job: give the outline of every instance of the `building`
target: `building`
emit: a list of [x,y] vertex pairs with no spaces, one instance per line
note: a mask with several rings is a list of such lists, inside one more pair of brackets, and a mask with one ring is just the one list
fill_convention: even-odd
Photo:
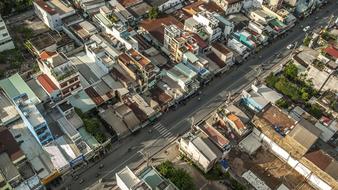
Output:
[[[47,56],[43,56],[38,59],[38,63],[40,70],[46,75],[43,75],[44,80],[39,81],[41,85],[54,101],[58,101],[66,97],[79,91],[82,87],[80,83],[79,74],[77,68],[73,65],[72,61],[67,58],[64,53],[52,52],[45,52]],[[50,92],[60,91],[55,95]]]
[[127,167],[126,167],[114,175],[116,176],[116,178],[117,186],[122,190],[136,190],[138,189],[151,190],[149,186],[143,181],[142,181]]
[[161,12],[171,13],[172,12],[182,7],[182,4],[183,0],[149,0],[149,4],[153,7],[155,7]]
[[210,77],[210,72],[208,69],[208,61],[199,57],[194,54],[190,52],[186,52],[183,56],[183,63],[192,70],[197,73],[198,73],[200,79],[203,80],[209,80],[211,76]]
[[1,16],[0,14],[0,52],[2,52],[6,50],[14,49],[15,47],[11,37],[6,27],[6,25],[4,21]]
[[186,66],[182,63],[175,65],[174,67],[169,70],[163,70],[161,76],[162,74],[162,81],[164,81],[170,83],[170,81],[176,83],[176,85],[182,90],[185,95],[185,97],[187,97],[194,93],[199,87],[199,82],[195,79],[197,79],[197,73],[192,70],[188,67]]
[[233,64],[234,55],[232,51],[222,44],[217,42],[211,45],[211,51],[222,61],[229,67],[233,65],[234,63]]
[[[190,31],[192,31],[199,34],[202,38],[203,40],[203,34],[201,33],[206,32],[207,34],[209,43],[211,43],[221,38],[224,33],[224,27],[221,27],[221,23],[216,17],[217,13],[207,11],[203,11],[193,15],[192,19],[199,24],[194,26],[194,28]],[[191,18],[185,21],[185,26],[191,24],[192,22]],[[190,27],[186,27],[184,28],[188,28]]]
[[172,183],[167,179],[163,177],[157,172],[155,168],[151,167],[147,167],[141,171],[140,171],[139,175],[137,175],[126,166],[126,167],[122,169],[122,170],[115,174],[118,187],[122,190],[166,190],[178,190],[178,188]]
[[50,29],[54,30],[58,30],[58,31],[62,29],[63,22],[62,19],[66,18],[66,17],[74,15],[76,13],[75,9],[72,8],[71,3],[66,0],[46,0],[48,1],[42,0],[36,0],[34,1],[33,1],[35,13]]
[[225,15],[233,14],[235,13],[239,13],[243,5],[243,1],[241,0],[211,0],[214,2],[220,7],[222,7],[225,12]]
[[168,25],[170,26],[165,26],[164,33],[164,40],[163,47],[165,51],[166,54],[174,61],[178,63],[182,61],[183,55],[185,53],[189,51],[193,53],[193,54],[197,54],[199,50],[199,46],[198,46],[196,41],[192,36],[192,35],[187,32],[185,32],[179,28],[175,25]]
[[218,158],[217,153],[216,153],[209,147],[210,145],[205,142],[202,138],[191,133],[185,133],[187,134],[183,135],[179,141],[179,150],[189,158],[195,162],[199,168],[200,168],[206,173],[211,169],[218,160]]
[[18,111],[24,123],[41,146],[45,145],[52,141],[53,141],[54,138],[48,126],[46,121],[43,117],[39,111],[26,94],[21,94],[20,96],[13,98],[13,100]]
[[19,119],[20,117],[11,100],[1,88],[0,89],[0,126],[6,126],[11,123]]
[[48,31],[35,36],[27,41],[30,52],[38,57],[43,56],[42,52],[56,52],[54,51],[65,53],[72,51],[75,47],[75,41],[69,37],[66,33],[62,32],[54,31]]
[[253,41],[253,36],[249,33],[246,31],[240,31],[242,32],[237,32],[233,33],[232,37],[236,39],[240,42],[246,46],[250,49],[252,49],[256,48],[257,44]]
[[[3,178],[3,182],[1,185],[5,186],[15,187],[19,185],[23,179],[18,170],[13,164],[11,160],[7,154],[5,153],[1,153],[0,156],[0,180],[1,182],[1,177]],[[0,187],[2,190],[3,188],[4,187]]]
[[292,167],[308,181],[310,185],[317,189],[338,189],[337,176],[337,162],[332,153],[335,152],[330,146],[324,145],[323,146],[319,143],[317,141],[322,131],[318,129],[311,123],[304,119],[297,122],[288,115],[275,106],[269,105],[260,113],[253,118],[252,122],[255,127],[253,131],[270,151],[280,159]]
[[251,91],[248,92],[244,90],[242,93],[243,97],[242,99],[243,103],[251,109],[257,112],[258,112],[264,108],[264,107],[270,103],[276,103],[279,99],[283,98],[283,96],[277,92],[269,88],[263,84],[259,86],[253,85],[251,87]]
[[227,43],[227,47],[228,47],[232,50],[240,55],[244,58],[245,58],[250,54],[249,49],[249,48],[236,39],[234,38],[232,39],[230,39]]
[[26,156],[25,155],[21,149],[20,146],[15,139],[8,129],[5,127],[0,127],[0,145],[1,143],[0,150],[0,154],[5,153],[7,154],[10,160],[14,165],[18,165],[26,160]]
[[87,13],[90,14],[99,10],[101,7],[105,6],[105,1],[103,0],[75,0],[75,2],[77,5],[77,6],[81,7],[82,10]]

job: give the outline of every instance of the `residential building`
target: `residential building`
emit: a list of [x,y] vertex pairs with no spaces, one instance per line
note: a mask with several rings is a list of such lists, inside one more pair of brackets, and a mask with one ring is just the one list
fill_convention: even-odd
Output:
[[196,41],[192,36],[192,35],[187,32],[185,32],[179,28],[175,25],[168,25],[170,26],[165,26],[164,33],[164,39],[163,48],[165,52],[173,61],[178,62],[178,63],[182,61],[183,55],[184,53],[189,51],[193,53],[193,54],[197,54],[199,50],[199,46],[197,45]]
[[186,66],[182,63],[175,65],[174,67],[169,70],[163,70],[162,73],[162,80],[166,82],[168,78],[168,82],[172,81],[175,82],[184,93],[186,97],[189,96],[198,90],[199,86],[199,82],[195,79],[197,79],[197,73],[192,70],[188,67]]
[[0,127],[0,145],[1,143],[0,150],[0,154],[6,153],[8,156],[12,164],[17,165],[21,164],[22,163],[26,160],[26,156],[25,155],[21,149],[20,146],[15,139],[8,129],[5,127]]
[[253,36],[249,33],[246,31],[240,31],[242,32],[237,32],[233,33],[233,35],[232,36],[250,49],[252,49],[256,48],[257,44],[253,41]]
[[208,69],[208,61],[199,57],[198,57],[194,54],[190,52],[187,52],[183,54],[183,63],[192,70],[198,74],[201,80],[209,80],[210,78],[210,73]]
[[149,4],[153,7],[155,7],[161,12],[171,13],[180,8],[182,8],[182,4],[183,0],[148,0]]
[[1,171],[0,173],[0,189],[3,190],[8,189],[6,190],[11,190],[12,189],[11,185],[10,185],[5,177],[2,173]]
[[79,77],[79,73],[77,69],[73,64],[71,60],[70,60],[62,53],[55,52],[47,53],[46,51],[47,56],[38,59],[38,64],[41,71],[45,74],[43,78],[47,79],[43,82],[41,79],[40,83],[45,90],[49,93],[51,87],[53,88],[51,92],[54,92],[54,90],[58,90],[61,92],[57,95],[52,97],[53,100],[57,101],[77,92],[82,88]]
[[132,85],[128,85],[127,84],[128,88],[133,89],[139,92],[143,92],[147,90],[148,88],[153,86],[156,82],[158,73],[160,72],[159,68],[152,64],[150,60],[146,57],[137,51],[133,49],[131,49],[123,53],[118,57],[118,62],[117,60],[118,65],[115,68],[121,72],[125,73],[126,76],[127,74],[134,84],[132,87]]
[[48,31],[35,36],[27,41],[30,52],[38,57],[45,56],[41,53],[46,52],[55,52],[55,51],[59,52],[66,53],[74,49],[75,49],[75,41],[69,37],[66,33],[62,32],[54,31]]
[[242,100],[244,104],[254,111],[257,112],[261,111],[266,106],[270,103],[275,103],[284,96],[262,84],[261,86],[252,85],[251,91],[248,92],[244,90],[242,93]]
[[[203,11],[196,14],[192,17],[199,25],[195,26],[199,28],[193,30],[193,32],[206,32],[208,36],[208,40],[210,44],[211,43],[221,38],[223,34],[224,27],[221,27],[221,23],[216,17],[217,13],[207,11]],[[187,22],[191,22],[191,19],[187,19],[185,23],[186,24],[190,24]],[[203,31],[199,30],[201,29],[205,30]]]
[[118,187],[122,190],[140,190],[138,189],[147,190],[158,190],[163,189],[178,190],[178,188],[170,181],[159,174],[155,168],[151,167],[147,167],[141,171],[140,171],[138,175],[137,175],[126,166],[126,167],[117,173],[115,174]]
[[265,25],[269,23],[270,21],[274,19],[275,18],[270,16],[264,11],[262,10],[264,9],[254,9],[250,10],[248,14],[249,18],[258,23]]
[[[93,67],[92,68],[93,72],[96,73],[97,77],[101,78],[103,76],[107,74],[112,70],[113,66],[117,61],[118,55],[119,57],[120,52],[114,48],[110,47],[108,43],[98,36],[98,40],[94,40],[89,42],[85,44],[85,47],[86,53],[89,59],[96,64],[101,71],[101,72],[97,71],[97,73]],[[94,39],[94,36],[92,36],[91,39]]]
[[1,16],[0,14],[0,52],[2,52],[6,50],[14,49],[15,47],[11,37],[6,27],[6,25],[4,21]]
[[0,86],[0,126],[6,126],[13,122],[14,122],[19,119],[20,119],[20,117],[11,100],[1,88]]
[[15,74],[7,78],[0,80],[0,86],[10,100],[12,100],[16,97],[20,96],[20,95],[25,93],[31,101],[35,104],[36,104],[40,103],[40,100],[35,94],[32,90],[27,84],[21,77],[18,73]]
[[218,160],[217,152],[216,154],[209,146],[212,146],[206,142],[204,141],[206,140],[189,132],[184,135],[183,135],[179,141],[179,150],[189,158],[197,164],[197,166],[203,170],[203,172],[207,173],[214,165]]
[[73,15],[77,12],[72,8],[70,1],[69,3],[68,0],[46,0],[48,1],[42,0],[36,0],[34,1],[33,1],[35,13],[50,29],[54,30],[58,30],[58,31],[62,29],[63,21],[61,20],[67,17]]
[[337,162],[334,158],[332,152],[334,152],[330,146],[324,145],[320,145],[323,143],[317,143],[318,138],[322,132],[311,123],[304,119],[297,122],[288,115],[273,105],[268,106],[260,113],[253,118],[252,122],[255,127],[253,132],[258,136],[274,155],[292,167],[308,181],[310,185],[317,189],[337,189],[338,185],[337,180]]
[[250,54],[249,49],[249,48],[236,39],[235,38],[228,40],[227,47],[228,47],[235,52],[239,54],[244,58],[245,58]]
[[212,44],[211,49],[212,52],[217,55],[217,57],[227,65],[228,65],[228,67],[232,66],[234,64],[233,62],[233,58],[234,56],[232,51],[227,48],[227,47],[220,43],[217,42]]
[[222,7],[225,12],[225,15],[233,14],[235,13],[239,13],[243,5],[243,1],[241,0],[211,0],[214,2],[220,7]]
[[81,42],[81,45],[88,41],[90,37],[98,32],[98,30],[94,25],[89,22],[85,20],[85,21],[80,22],[72,25],[68,27],[69,31],[73,34],[70,36],[73,36],[78,39],[76,40]]
[[105,6],[105,0],[75,0],[76,5],[80,7],[81,7],[82,10],[87,13],[90,14],[94,12],[97,12],[101,7]]
[[[0,176],[3,176],[3,181],[2,179],[4,185],[9,184],[6,186],[14,187],[18,186],[21,182],[23,179],[18,170],[13,164],[11,160],[7,154],[5,153],[1,153],[0,156]],[[1,188],[2,190],[2,187]]]
[[43,117],[39,111],[36,107],[28,97],[27,94],[23,94],[19,96],[13,99],[13,100],[18,111],[22,119],[32,134],[39,143],[42,146],[47,144],[52,141],[54,139],[45,119]]
[[135,20],[134,16],[121,4],[116,0],[110,0],[108,3],[108,7],[112,9],[111,10],[115,12],[116,16],[121,20],[125,20],[131,24],[134,24]]

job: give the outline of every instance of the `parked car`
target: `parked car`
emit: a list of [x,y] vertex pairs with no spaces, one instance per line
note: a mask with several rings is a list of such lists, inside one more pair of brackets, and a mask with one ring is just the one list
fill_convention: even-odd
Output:
[[292,43],[288,45],[287,48],[288,49],[292,49],[294,47],[294,43],[293,45]]
[[303,31],[306,32],[310,29],[310,26],[307,26],[303,28]]

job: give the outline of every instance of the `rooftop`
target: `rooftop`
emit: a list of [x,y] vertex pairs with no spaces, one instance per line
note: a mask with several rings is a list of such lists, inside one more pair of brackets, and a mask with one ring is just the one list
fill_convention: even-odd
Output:
[[18,73],[15,74],[5,79],[1,80],[0,81],[0,87],[3,89],[10,99],[12,99],[24,93],[27,94],[29,99],[35,104],[41,102],[35,94],[21,77]]
[[283,135],[287,134],[289,131],[295,127],[296,123],[292,118],[275,106],[270,104],[270,105],[265,108],[260,114],[259,112],[259,116],[265,120],[277,131]]
[[203,140],[201,137],[196,137],[190,141],[192,142],[191,143],[195,145],[195,146],[209,161],[213,161],[213,160],[217,159],[217,156],[209,147]]
[[220,43],[216,42],[212,44],[213,49],[214,48],[225,55],[229,54],[231,51],[223,45]]
[[296,141],[306,149],[309,150],[311,147],[317,140],[322,132],[321,130],[317,128],[312,124],[308,121],[304,119],[301,119],[297,124],[291,131],[288,135],[289,136],[296,140]]
[[135,189],[134,187],[138,185],[141,181],[127,166],[117,173],[116,174],[116,178],[120,178],[120,179],[128,189]]
[[167,190],[172,189],[170,190],[178,189],[175,187],[169,182],[164,179],[156,170],[156,169],[150,167],[148,168],[147,168],[141,172],[139,177],[152,189],[155,190],[155,189],[160,190]]
[[47,152],[50,157],[52,163],[57,170],[61,169],[69,165],[69,163],[63,155],[57,144],[55,142],[51,142],[43,147],[46,152]]
[[211,140],[221,148],[224,148],[230,143],[228,139],[226,138],[219,132],[213,127],[206,122],[205,122],[199,126],[203,132],[207,134]]
[[4,125],[8,124],[13,121],[20,118],[20,117],[15,107],[2,89],[0,87],[0,125]]
[[245,126],[242,122],[239,117],[238,117],[234,114],[231,114],[227,115],[227,118],[235,124],[237,128],[241,129],[245,128]]
[[35,127],[41,124],[46,122],[42,115],[41,115],[39,111],[26,94],[23,94],[13,99],[18,108],[22,112],[24,116],[30,123],[33,127]]
[[61,15],[66,14],[71,12],[75,12],[75,10],[74,10],[69,2],[64,0],[46,0],[48,1],[42,0],[35,0],[35,3],[38,5],[48,13],[52,15],[57,14],[57,13]]
[[182,29],[183,29],[183,24],[180,22],[175,18],[171,16],[167,16],[167,17],[160,18],[151,20],[150,19],[144,20],[140,23],[140,27],[147,31],[156,39],[161,43],[163,44],[164,38],[164,27],[167,25],[175,25]]
[[306,158],[323,171],[330,175],[331,176],[336,180],[338,180],[338,162],[332,157],[326,153],[322,150],[317,150],[305,154],[305,158]]
[[338,59],[338,49],[333,46],[331,46],[324,49],[325,54],[326,53],[333,57],[333,58]]
[[38,76],[37,79],[42,87],[49,93],[47,94],[50,94],[55,91],[59,89],[57,87],[50,78],[45,74],[42,74]]
[[23,156],[24,156],[24,154],[20,148],[19,144],[17,142],[12,135],[8,129],[4,127],[0,127],[0,153],[7,153],[11,160],[14,161],[18,159]]
[[0,156],[0,170],[2,174],[3,174],[7,181],[10,181],[20,176],[20,174],[16,167],[13,164],[9,157],[6,153],[1,153]]

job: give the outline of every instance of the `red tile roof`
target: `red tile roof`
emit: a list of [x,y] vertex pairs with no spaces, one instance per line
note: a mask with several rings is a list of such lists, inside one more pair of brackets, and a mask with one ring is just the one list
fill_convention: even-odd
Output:
[[198,34],[194,33],[193,32],[193,37],[196,41],[200,49],[204,49],[208,47],[208,45]]
[[208,54],[207,53],[207,57],[212,61],[217,64],[220,68],[224,68],[222,67],[226,66],[225,62],[220,59],[214,52],[212,52]]
[[156,87],[156,88],[151,89],[150,91],[153,99],[156,101],[161,105],[167,104],[168,103],[174,99],[169,95],[167,94],[162,90]]
[[338,49],[334,48],[336,47],[331,46],[326,48],[325,47],[324,51],[331,56],[337,59],[338,59]]
[[213,127],[206,123],[201,127],[203,131],[203,132],[207,134],[212,141],[221,147],[224,147],[229,144],[229,140],[226,138]]
[[4,127],[0,127],[0,154],[6,152],[12,161],[14,161],[18,159],[24,155],[19,145],[14,138],[8,129]]
[[220,52],[225,55],[229,54],[231,51],[222,44],[217,42],[216,42],[212,44],[212,47],[219,51]]
[[49,77],[45,74],[42,74],[37,77],[37,79],[38,81],[45,90],[46,90],[50,95],[53,91],[58,90],[58,88]]
[[35,0],[35,3],[38,5],[44,10],[48,13],[52,15],[56,14],[57,13],[55,9],[51,7],[43,0]]
[[175,18],[171,16],[169,16],[165,17],[151,20],[149,19],[145,20],[140,23],[140,27],[147,31],[156,39],[161,43],[163,43],[164,39],[164,28],[166,25],[170,25],[173,24],[177,26],[182,29],[183,29],[184,25],[179,21]]
[[40,55],[40,59],[43,60],[49,59],[48,58],[53,56],[54,55],[58,53],[55,52],[43,51]]

